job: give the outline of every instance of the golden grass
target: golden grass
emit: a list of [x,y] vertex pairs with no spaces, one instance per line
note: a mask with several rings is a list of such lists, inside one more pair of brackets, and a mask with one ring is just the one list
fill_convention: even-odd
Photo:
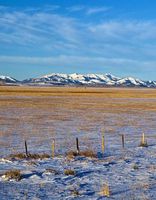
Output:
[[21,176],[22,178],[20,171],[21,170],[8,170],[10,171],[6,171],[5,174],[5,178],[8,180],[13,179],[17,181],[21,180]]
[[65,169],[64,172],[64,174],[68,176],[69,175],[75,176],[73,175],[75,175],[75,171],[71,169]]
[[73,151],[71,151],[67,152],[66,156],[68,157],[66,158],[72,159],[77,156],[80,156],[92,158],[97,158],[97,155],[91,150],[87,150],[83,151],[80,151],[79,155],[77,152]]
[[97,158],[97,155],[91,150],[84,150],[86,151],[82,151],[80,152],[80,156],[88,157],[93,158]]
[[[114,88],[90,88],[58,87],[24,87],[0,86],[0,113],[4,113],[0,117],[1,130],[0,133],[0,148],[4,153],[5,148],[9,151],[8,154],[16,152],[22,152],[24,148],[23,141],[28,140],[28,148],[34,148],[36,153],[37,152],[36,148],[47,143],[47,147],[49,146],[48,152],[51,150],[52,140],[55,136],[59,136],[65,139],[56,143],[56,153],[59,148],[64,148],[70,146],[73,150],[75,147],[75,143],[72,138],[76,132],[84,135],[88,135],[85,145],[91,149],[95,140],[89,140],[88,138],[92,137],[95,132],[104,127],[106,133],[114,134],[118,128],[130,126],[142,130],[142,124],[140,119],[145,119],[147,124],[155,121],[155,117],[147,115],[147,111],[153,114],[156,110],[156,90],[152,89],[136,89]],[[144,125],[144,132],[148,131],[146,129]],[[155,128],[154,123],[150,124]],[[82,136],[79,141],[83,141]],[[19,143],[15,142],[18,138]],[[29,144],[32,140],[35,142]]]
[[[41,88],[35,87],[0,87],[0,95],[4,96],[0,100],[0,107],[11,107],[24,108],[22,107],[37,109],[41,109],[58,108],[62,107],[65,109],[72,109],[81,111],[88,110],[90,107],[96,109],[98,113],[102,110],[106,112],[122,112],[127,112],[127,111],[131,112],[135,109],[140,110],[156,110],[156,102],[148,103],[148,98],[156,98],[156,90],[152,89],[132,89],[110,88],[78,88],[60,87],[56,88],[56,87],[47,88],[39,87]],[[139,101],[135,102],[129,100],[134,98],[143,98],[147,99],[147,101],[143,102]],[[64,115],[61,116],[55,115],[56,120],[66,119],[66,116]],[[121,99],[121,102],[115,101],[111,98]],[[42,118],[44,116],[37,116]],[[55,101],[57,97],[57,102]],[[82,104],[79,102],[83,102]]]
[[101,188],[101,191],[99,192],[100,196],[109,197],[110,197],[110,189],[108,184],[104,184]]
[[58,173],[60,172],[52,168],[48,168],[48,170],[47,168],[45,172],[47,173],[51,173],[56,175],[60,174]]
[[77,152],[73,151],[69,151],[69,153],[68,151],[66,155],[68,159],[72,159],[77,156],[78,156]]
[[76,197],[80,195],[79,191],[75,188],[71,190],[71,194]]
[[70,96],[68,95],[77,96],[94,96],[98,95],[99,96],[103,96],[111,98],[155,98],[156,96],[156,91],[155,89],[135,88],[102,88],[82,87],[32,87],[24,86],[20,87],[16,86],[0,86],[0,94],[5,95],[10,95],[17,96],[15,95],[30,96]]
[[140,147],[148,147],[148,146],[147,142],[143,143],[141,142],[139,146]]
[[25,155],[27,154],[22,153],[18,153],[16,154],[11,154],[9,157],[9,158],[14,159],[43,159],[50,158],[50,155],[43,153],[45,154],[28,154],[28,156]]

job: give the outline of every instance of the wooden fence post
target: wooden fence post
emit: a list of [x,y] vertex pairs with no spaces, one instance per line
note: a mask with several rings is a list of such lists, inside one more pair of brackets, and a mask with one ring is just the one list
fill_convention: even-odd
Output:
[[76,138],[76,142],[77,154],[79,155],[80,154],[79,143],[78,138]]
[[27,143],[25,139],[25,149],[26,157],[28,157],[28,152]]
[[54,159],[55,153],[55,139],[53,139],[52,144],[52,156]]
[[147,140],[145,140],[145,134],[143,132],[140,145],[142,147],[148,147]]
[[104,132],[102,135],[102,153],[104,154],[105,147],[105,143]]
[[124,150],[125,144],[125,138],[124,134],[121,135],[122,139],[122,147]]
[[145,134],[143,132],[142,137],[142,142],[141,140],[142,144],[145,144]]

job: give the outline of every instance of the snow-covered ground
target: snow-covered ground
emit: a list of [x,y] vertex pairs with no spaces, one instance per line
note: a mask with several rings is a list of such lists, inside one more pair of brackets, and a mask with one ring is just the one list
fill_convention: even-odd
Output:
[[[1,174],[7,170],[12,169],[20,169],[22,174],[22,178],[19,182],[14,180],[6,181],[4,175],[0,177],[0,200],[13,199],[89,199],[99,199],[108,198],[101,195],[102,186],[108,183],[110,190],[110,195],[109,199],[154,199],[156,195],[156,145],[152,145],[147,148],[138,147],[132,148],[127,148],[123,150],[121,148],[113,152],[108,150],[103,156],[99,155],[99,158],[94,158],[76,157],[73,159],[69,159],[64,156],[40,160],[16,160],[12,161],[7,159],[0,159]],[[75,171],[75,175],[64,175],[64,169],[71,169]],[[75,190],[79,193],[77,195],[73,194]]]

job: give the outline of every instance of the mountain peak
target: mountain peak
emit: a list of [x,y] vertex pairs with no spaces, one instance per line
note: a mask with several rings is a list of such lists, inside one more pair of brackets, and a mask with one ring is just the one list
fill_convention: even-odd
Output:
[[9,76],[0,75],[0,81],[7,83],[14,83],[19,82],[17,80]]

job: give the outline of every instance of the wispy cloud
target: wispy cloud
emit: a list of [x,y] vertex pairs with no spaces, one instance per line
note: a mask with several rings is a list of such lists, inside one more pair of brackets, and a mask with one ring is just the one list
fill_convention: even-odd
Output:
[[25,45],[26,43],[29,45],[37,44],[42,46],[44,49],[44,46],[50,45],[50,44],[55,46],[56,43],[61,44],[61,41],[65,43],[76,43],[77,41],[77,36],[78,38],[76,27],[76,23],[74,19],[61,16],[54,13],[39,12],[35,13],[20,12],[14,11],[16,12],[9,13],[11,12],[0,14],[0,29],[1,27],[0,35],[1,33],[0,41],[9,41],[9,43],[13,43],[16,44],[16,43]]
[[[21,33],[25,36],[27,35],[30,36],[31,34],[34,40],[35,36],[38,43],[38,39],[50,41],[51,40],[67,42],[78,44],[83,37],[82,36],[87,37],[83,39],[89,39],[94,42],[107,41],[123,42],[127,42],[127,44],[135,42],[142,40],[156,39],[156,22],[154,21],[108,21],[95,24],[94,23],[90,24],[85,24],[82,22],[77,22],[74,18],[64,17],[56,14],[52,14],[41,12],[32,14],[17,12],[11,13],[13,14],[8,13],[4,15],[0,19],[1,33],[6,34],[8,30],[12,31],[12,35],[20,36],[19,40],[23,40]],[[24,38],[29,40],[29,36]],[[23,20],[25,22],[23,25]],[[128,39],[131,38],[131,40]]]
[[137,49],[143,47],[152,40],[156,39],[156,21],[145,21],[127,20],[121,21],[115,20],[111,20],[103,22],[102,21],[94,23],[84,23],[74,18],[68,17],[53,13],[40,12],[28,13],[25,11],[14,11],[12,12],[5,12],[0,14],[0,42],[7,42],[10,44],[26,45],[31,46],[42,46],[43,49],[47,49],[60,50],[64,49],[64,53],[73,53],[78,52],[92,54],[92,53],[103,54],[105,55],[108,51],[112,53],[116,49],[119,54],[119,52],[123,53],[123,48],[125,52],[135,47]]
[[90,7],[82,5],[76,5],[74,6],[68,7],[67,10],[71,12],[78,12],[82,11],[84,14],[89,15],[96,14],[109,11],[111,8],[109,7],[103,7],[105,6],[101,7]]
[[28,64],[32,64],[41,65],[46,66],[44,65],[57,66],[55,65],[62,66],[74,66],[74,65],[79,67],[90,66],[90,67],[95,66],[100,66],[113,67],[115,66],[120,68],[124,66],[126,67],[133,66],[133,67],[135,71],[135,67],[139,68],[139,70],[142,66],[147,67],[156,65],[156,60],[153,61],[149,60],[142,60],[144,61],[131,59],[120,58],[116,58],[96,57],[78,56],[74,56],[60,55],[61,56],[49,57],[34,57],[14,56],[0,56],[0,61],[1,63],[5,62],[6,63],[13,63],[22,64],[20,63]]
[[95,25],[91,25],[89,28],[91,31],[93,33],[101,38],[102,37],[106,37],[106,36],[111,38],[122,39],[122,37],[124,41],[128,41],[129,39],[129,38],[138,40],[155,39],[156,39],[156,21],[144,21],[128,20],[118,21],[112,20],[114,21],[110,21],[102,23]]
[[77,12],[85,10],[87,8],[83,5],[77,5],[69,7],[66,9],[71,12]]
[[[119,20],[115,19],[111,20],[101,20],[95,22],[91,20],[87,22],[82,19],[78,19],[72,15],[74,17],[69,17],[66,13],[62,14],[55,12],[60,7],[50,7],[51,11],[47,12],[43,9],[39,9],[12,10],[5,8],[4,12],[0,12],[0,45],[6,47],[10,47],[15,49],[22,48],[22,49],[27,48],[31,56],[31,52],[36,52],[40,55],[44,54],[47,57],[33,57],[27,56],[23,57],[17,56],[13,57],[9,56],[0,56],[0,62],[24,63],[40,65],[51,65],[59,66],[63,65],[70,66],[74,65],[83,66],[95,66],[122,67],[124,68],[128,66],[138,67],[140,66],[151,67],[155,65],[156,49],[156,20]],[[71,8],[71,12],[82,10],[88,14],[87,19],[93,14],[100,12],[105,12],[109,9],[105,7],[99,8],[88,8],[81,6]]]
[[88,8],[87,12],[86,12],[88,15],[95,14],[103,12],[105,12],[111,9],[110,7],[98,7],[94,8]]

